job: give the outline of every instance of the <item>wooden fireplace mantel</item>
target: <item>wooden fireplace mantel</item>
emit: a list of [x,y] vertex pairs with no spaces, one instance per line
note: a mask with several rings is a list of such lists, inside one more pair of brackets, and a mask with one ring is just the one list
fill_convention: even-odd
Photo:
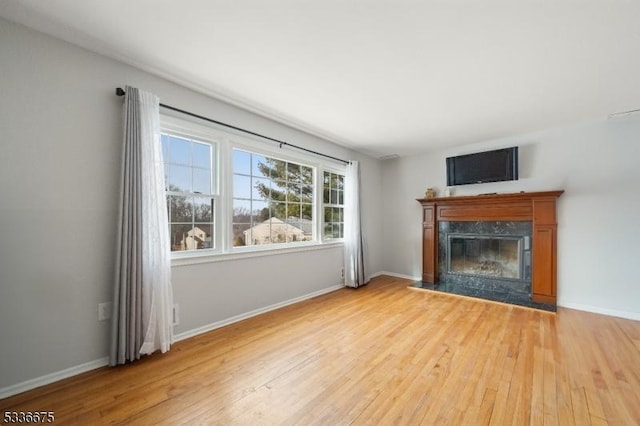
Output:
[[532,221],[532,300],[536,302],[556,304],[557,246],[557,225],[556,202],[564,190],[540,192],[525,192],[506,194],[495,194],[417,199],[423,208],[423,267],[422,282],[435,284],[438,276],[438,221]]

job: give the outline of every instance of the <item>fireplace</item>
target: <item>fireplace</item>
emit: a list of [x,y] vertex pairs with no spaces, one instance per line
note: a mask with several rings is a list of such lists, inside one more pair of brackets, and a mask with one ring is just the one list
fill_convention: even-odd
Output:
[[523,237],[498,236],[473,234],[448,234],[447,239],[446,259],[447,263],[447,273],[452,274],[457,274],[509,279],[523,279]]
[[531,237],[532,227],[531,222],[499,221],[479,221],[469,222],[443,221],[438,224],[439,255],[438,283],[451,283],[471,288],[509,292],[518,297],[530,298],[531,288]]
[[[417,200],[422,206],[422,283],[427,286],[440,287],[448,280],[462,283],[466,286],[481,286],[485,289],[495,286],[508,286],[509,290],[522,292],[530,302],[555,306],[557,290],[557,223],[556,208],[557,200],[564,191],[552,191],[427,198]],[[464,250],[462,260],[447,258],[447,245],[453,241],[453,250]],[[527,229],[520,228],[524,223]]]

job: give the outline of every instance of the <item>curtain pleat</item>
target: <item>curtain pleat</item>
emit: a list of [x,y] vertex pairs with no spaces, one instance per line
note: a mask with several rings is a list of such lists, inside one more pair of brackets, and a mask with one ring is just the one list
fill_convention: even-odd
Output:
[[159,120],[159,100],[155,95],[127,86],[124,104],[124,141],[122,163],[120,213],[119,217],[115,284],[114,289],[110,365],[121,364],[139,359],[141,355],[159,350],[165,352],[169,350],[172,337],[172,311],[173,301],[170,277],[170,252]]
[[365,274],[364,259],[364,241],[361,226],[360,185],[360,170],[358,161],[353,161],[346,166],[345,181],[344,234],[345,280],[345,285],[356,288],[367,283],[368,281]]

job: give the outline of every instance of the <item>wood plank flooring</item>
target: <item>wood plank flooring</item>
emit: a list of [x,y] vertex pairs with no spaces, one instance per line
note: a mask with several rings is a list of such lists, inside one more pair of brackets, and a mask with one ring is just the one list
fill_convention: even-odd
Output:
[[134,365],[96,370],[0,401],[0,411],[54,410],[57,424],[222,424],[226,425],[273,424],[341,424],[562,425],[640,425],[640,322],[559,308],[557,314],[410,288],[411,281],[381,276],[358,290],[344,289],[265,314],[175,344],[169,354],[149,356]]

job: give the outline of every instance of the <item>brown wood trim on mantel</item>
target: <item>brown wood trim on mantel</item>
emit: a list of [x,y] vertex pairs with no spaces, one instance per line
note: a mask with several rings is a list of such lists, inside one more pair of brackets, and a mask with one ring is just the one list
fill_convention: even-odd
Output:
[[532,300],[536,302],[555,304],[557,292],[557,225],[556,200],[564,193],[563,189],[554,191],[509,193],[510,194],[490,194],[470,196],[459,196],[416,199],[423,206],[423,272],[422,281],[428,283],[436,283],[438,274],[438,222],[443,221],[532,221]]

